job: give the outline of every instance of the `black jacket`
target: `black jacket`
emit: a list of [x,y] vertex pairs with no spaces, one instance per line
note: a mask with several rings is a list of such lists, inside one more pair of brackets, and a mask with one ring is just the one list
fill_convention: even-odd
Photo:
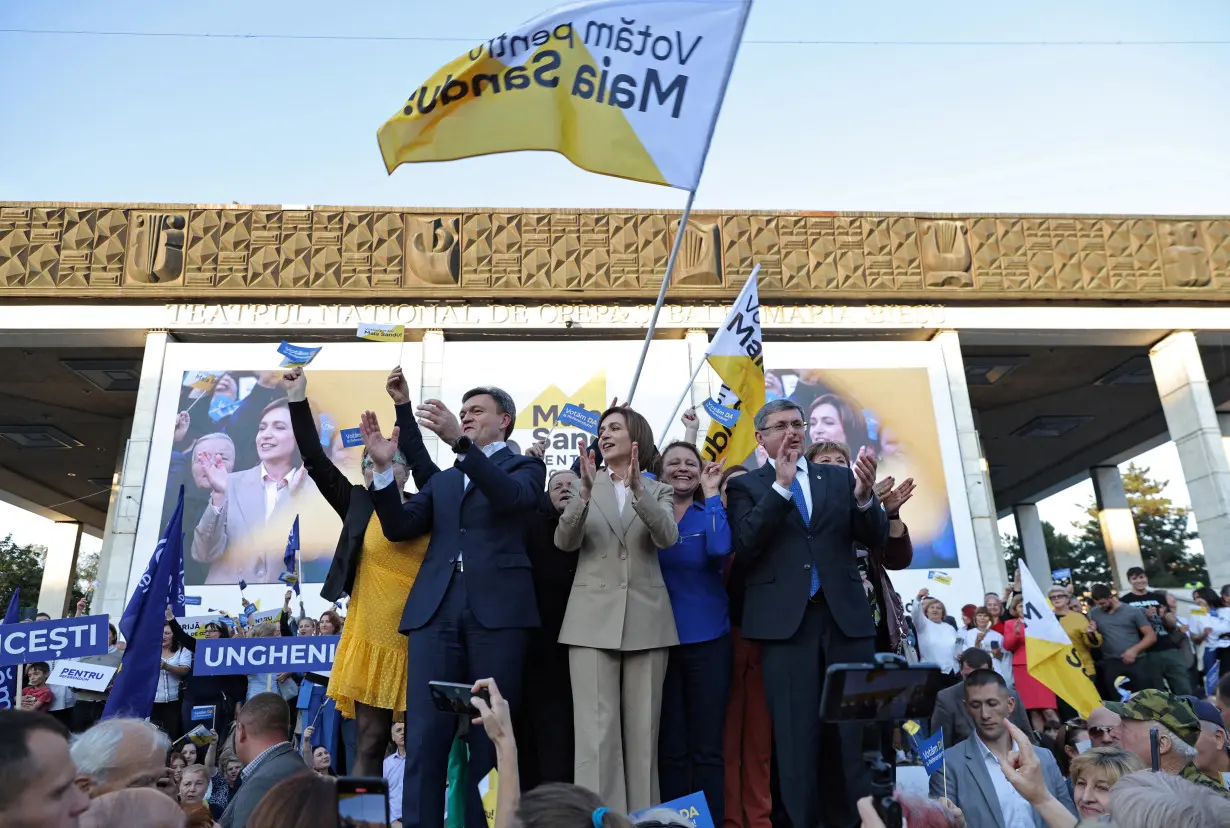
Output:
[[542,639],[554,642],[558,640],[572,587],[576,569],[577,554],[563,552],[555,546],[554,535],[560,516],[551,503],[548,493],[544,492],[541,496],[532,518],[527,538],[527,553],[531,561],[534,586],[542,627]]
[[[336,601],[353,589],[365,532],[374,508],[369,491],[363,486],[354,484],[340,472],[324,452],[309,402],[289,402],[290,419],[296,442],[306,470],[319,491],[343,520],[343,525],[335,553],[320,594],[325,600]],[[416,485],[420,490],[439,469],[424,444],[411,404],[396,405],[396,422],[400,429],[399,449],[405,457]]]

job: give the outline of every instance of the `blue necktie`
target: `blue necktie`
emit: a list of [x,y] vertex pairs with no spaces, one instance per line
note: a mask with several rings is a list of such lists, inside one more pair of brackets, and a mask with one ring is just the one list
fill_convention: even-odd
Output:
[[[793,502],[798,509],[805,525],[809,526],[809,516],[806,502],[798,473],[797,472],[790,489]],[[814,597],[820,589],[821,583],[814,559],[811,568],[811,579],[809,597]]]

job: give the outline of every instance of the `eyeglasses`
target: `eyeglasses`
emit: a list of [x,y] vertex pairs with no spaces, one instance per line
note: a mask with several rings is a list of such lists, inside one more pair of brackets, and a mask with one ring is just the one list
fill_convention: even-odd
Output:
[[777,424],[759,429],[764,433],[774,434],[789,431],[802,432],[806,427],[806,423],[801,420],[797,420],[790,422]]
[[1097,726],[1093,727],[1089,727],[1088,730],[1091,736],[1105,737],[1107,736],[1116,729],[1116,727]]

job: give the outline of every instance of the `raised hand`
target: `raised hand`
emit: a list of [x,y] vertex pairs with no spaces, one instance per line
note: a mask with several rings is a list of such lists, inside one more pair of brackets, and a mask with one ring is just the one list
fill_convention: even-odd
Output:
[[639,464],[638,443],[633,441],[631,445],[631,450],[628,468],[625,478],[625,483],[634,496],[639,500],[644,495],[644,483]]
[[548,444],[547,438],[541,438],[525,450],[525,455],[539,459],[542,459],[545,455]]
[[724,457],[720,463],[711,462],[706,464],[702,470],[701,475],[701,484],[703,493],[706,499],[713,497],[719,494],[720,484],[721,478],[726,461]]
[[882,501],[892,489],[895,484],[895,478],[890,475],[878,481],[875,485],[874,490],[876,494]]
[[397,451],[397,442],[399,434],[399,427],[395,426],[390,437],[386,438],[382,435],[376,414],[370,411],[365,411],[360,417],[360,432],[376,471],[383,472],[388,470]]
[[918,592],[917,596],[917,600],[921,600],[929,597],[929,589],[923,588]]
[[912,496],[915,489],[913,478],[908,478],[898,486],[889,490],[886,494],[880,495],[882,502],[887,513],[891,516],[896,516],[901,508]]
[[877,463],[873,454],[868,451],[866,447],[861,447],[853,467],[856,480],[854,491],[856,503],[865,504],[870,500],[874,492],[875,478]]
[[425,401],[417,407],[416,412],[417,421],[423,427],[431,431],[444,442],[449,445],[454,444],[461,436],[461,428],[457,417],[439,400],[432,399]]
[[302,367],[296,367],[283,373],[281,378],[282,386],[286,390],[288,401],[293,402],[300,402],[305,401],[307,397],[306,393],[307,381]]
[[[510,708],[493,679],[481,679],[473,685],[472,692],[476,694],[471,700],[471,704],[478,710],[480,715],[472,720],[472,724],[482,724],[491,742],[497,745],[510,741],[513,737]],[[490,705],[478,694],[482,689],[486,689],[490,699]]]
[[185,410],[178,413],[174,432],[174,441],[177,443],[181,442],[185,437],[191,424],[190,412]]
[[582,502],[588,503],[594,481],[597,475],[597,465],[595,453],[591,450],[581,451],[579,467],[579,495]]
[[999,760],[1000,768],[1006,779],[1024,799],[1032,805],[1036,805],[1051,796],[1041,763],[1029,738],[1017,727],[1006,719],[1004,723],[1016,744],[1017,750],[1009,752],[1007,758]]
[[797,464],[800,454],[800,448],[796,445],[792,445],[790,440],[783,440],[775,459],[776,477],[777,484],[783,488],[790,489],[794,481],[797,471]]
[[699,419],[694,406],[689,406],[682,414],[680,420],[686,432],[690,430],[694,433],[698,430],[699,424]]
[[222,455],[216,454],[211,454],[204,452],[198,452],[197,459],[205,471],[208,482],[213,493],[215,505],[220,505],[227,492],[228,476]]
[[404,404],[410,402],[408,383],[405,378],[400,364],[392,370],[386,381],[386,390],[395,405]]

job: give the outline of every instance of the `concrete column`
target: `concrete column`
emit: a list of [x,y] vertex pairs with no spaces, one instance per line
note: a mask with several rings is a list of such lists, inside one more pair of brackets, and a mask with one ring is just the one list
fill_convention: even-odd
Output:
[[1144,567],[1138,537],[1118,466],[1099,466],[1091,469],[1090,473],[1094,488],[1099,520],[1116,592],[1121,592],[1131,589],[1126,574],[1131,567]]
[[[686,334],[686,340],[688,348],[690,370],[695,372],[698,366],[704,362],[709,343],[709,336],[707,331],[702,329],[689,329]],[[712,392],[707,374],[702,368],[690,389],[689,405],[699,408],[704,401],[709,398]]]
[[100,586],[90,610],[92,614],[106,613],[118,619],[126,606],[129,580],[134,556],[136,534],[163,371],[166,346],[171,339],[166,331],[151,331],[146,336],[139,386],[128,439],[123,449],[118,483],[111,501],[100,555],[99,576]]
[[983,454],[971,407],[958,334],[954,331],[941,331],[933,339],[940,345],[948,378],[948,387],[958,435],[958,441],[965,485],[973,525],[976,551],[986,592],[1002,593],[1008,580],[999,540],[997,515],[989,475],[989,469]]
[[38,604],[38,611],[47,613],[53,619],[59,619],[67,615],[71,596],[71,588],[75,575],[82,529],[82,523],[71,521],[54,523],[47,535],[45,544],[47,549]]
[[1192,511],[1204,550],[1211,584],[1219,585],[1230,582],[1230,462],[1227,458],[1217,412],[1214,405],[1194,334],[1188,330],[1171,334],[1151,349],[1150,358],[1170,437],[1177,449],[1190,498]]
[[1032,503],[1024,503],[1013,506],[1014,519],[1026,564],[1038,585],[1045,591],[1050,586],[1052,568],[1037,505]]
[[1230,461],[1230,412],[1218,412],[1218,417],[1219,425],[1222,436],[1223,449]]
[[[442,398],[442,387],[444,363],[444,335],[442,330],[432,329],[423,331],[422,350],[421,390],[417,400],[438,399]],[[440,464],[440,442],[434,433],[426,429],[422,429],[422,434],[426,448]],[[449,458],[445,467],[451,466],[453,461]]]

